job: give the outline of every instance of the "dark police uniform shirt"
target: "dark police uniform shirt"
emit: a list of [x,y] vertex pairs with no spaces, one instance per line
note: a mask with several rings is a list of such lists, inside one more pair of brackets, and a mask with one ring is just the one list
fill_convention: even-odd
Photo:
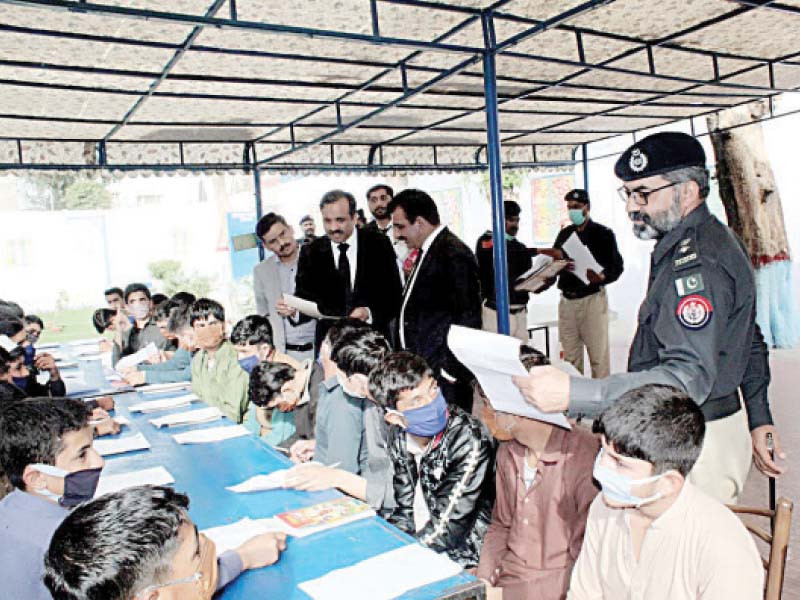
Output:
[[563,245],[572,234],[576,233],[581,242],[585,245],[597,261],[603,268],[605,279],[602,284],[586,284],[572,272],[564,270],[558,276],[558,286],[565,298],[572,299],[583,298],[598,292],[602,286],[616,281],[623,272],[623,260],[618,250],[615,236],[612,230],[589,219],[582,231],[575,225],[571,225],[562,229],[559,233],[554,243],[554,248],[561,249]]
[[[517,278],[531,268],[532,264],[531,256],[536,253],[535,249],[530,249],[513,237],[512,239],[506,241],[507,262],[508,266],[509,302],[513,305],[527,305],[530,294],[526,291],[514,291],[514,283]],[[493,243],[492,231],[487,231],[478,238],[475,253],[478,263],[481,288],[481,296],[488,307],[496,310],[496,303],[494,281]]]
[[[749,411],[752,403],[756,421],[771,421],[766,400],[766,385],[760,385],[757,379],[768,375],[766,346],[755,328],[755,283],[751,264],[739,241],[731,231],[710,213],[704,202],[683,219],[679,225],[658,241],[651,255],[651,267],[647,293],[638,313],[638,328],[630,350],[628,372],[597,380],[571,377],[570,412],[588,415],[596,414],[629,390],[650,383],[671,385],[683,390],[699,404],[707,420],[719,419],[734,413],[741,408],[737,388],[742,384]],[[743,387],[749,377],[750,392]],[[755,428],[752,414],[749,427]]]

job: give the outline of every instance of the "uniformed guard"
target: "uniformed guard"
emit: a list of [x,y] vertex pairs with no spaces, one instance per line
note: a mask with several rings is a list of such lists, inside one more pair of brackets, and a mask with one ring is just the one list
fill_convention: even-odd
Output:
[[[742,490],[754,450],[759,464],[766,454],[766,434],[775,435],[766,395],[769,374],[766,345],[755,325],[755,287],[753,270],[744,249],[732,231],[711,214],[705,201],[710,189],[704,150],[695,138],[679,132],[663,132],[646,137],[626,150],[615,164],[615,173],[625,183],[619,190],[637,238],[658,240],[653,250],[647,292],[638,314],[638,328],[629,353],[628,372],[597,380],[571,377],[552,367],[535,367],[527,377],[514,378],[528,401],[548,412],[569,409],[571,413],[593,416],[628,391],[645,384],[667,384],[685,391],[699,404],[706,418],[706,433],[702,453],[689,477],[691,481],[723,502],[735,502]],[[748,416],[742,411],[738,387],[742,386]]]
[[[599,272],[587,268],[584,274],[575,273],[574,268],[561,271],[558,276],[558,287],[561,293],[558,311],[558,334],[565,361],[573,365],[579,373],[584,374],[584,347],[588,354],[593,378],[607,377],[610,373],[608,301],[605,286],[615,282],[623,272],[623,260],[618,250],[615,236],[612,230],[594,221],[590,216],[590,197],[585,189],[573,189],[564,196],[572,224],[559,231],[552,249],[539,251],[558,259],[569,258],[561,248],[574,234],[588,250],[603,269]],[[555,277],[535,293],[541,293],[553,284]]]
[[[510,313],[510,335],[518,338],[524,342],[528,341],[527,318],[527,306],[530,294],[526,291],[518,291],[514,289],[514,281],[532,267],[531,256],[536,253],[536,249],[530,249],[516,239],[519,227],[521,208],[516,201],[504,201],[505,221],[505,236],[508,271]],[[494,280],[493,241],[492,231],[487,231],[478,238],[475,252],[479,267],[479,273],[483,303],[482,318],[482,328],[486,331],[497,332],[497,318]]]

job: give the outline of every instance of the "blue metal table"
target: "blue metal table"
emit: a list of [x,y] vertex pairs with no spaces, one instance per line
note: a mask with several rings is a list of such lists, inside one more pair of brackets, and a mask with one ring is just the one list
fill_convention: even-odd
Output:
[[[200,529],[232,523],[246,517],[261,518],[342,496],[339,491],[307,492],[280,489],[239,495],[224,489],[254,475],[266,473],[292,465],[288,459],[253,435],[210,444],[180,445],[170,435],[193,428],[212,427],[231,423],[226,419],[212,423],[156,429],[148,420],[166,413],[130,413],[127,407],[136,402],[179,395],[187,390],[158,394],[123,393],[115,396],[116,406],[113,414],[128,417],[132,423],[118,435],[125,436],[142,432],[152,446],[148,450],[107,457],[104,472],[110,475],[163,465],[175,479],[174,488],[189,495],[191,501],[189,515]],[[277,565],[244,573],[219,595],[224,599],[261,598],[306,600],[310,597],[298,588],[298,584],[321,576],[332,570],[344,567],[413,542],[412,538],[377,516],[303,538],[288,538],[287,548]],[[463,571],[457,576],[409,592],[401,597],[407,599],[454,598],[484,598],[483,584]],[[205,404],[196,402],[183,410],[197,409]],[[347,591],[342,589],[342,599],[347,597]]]

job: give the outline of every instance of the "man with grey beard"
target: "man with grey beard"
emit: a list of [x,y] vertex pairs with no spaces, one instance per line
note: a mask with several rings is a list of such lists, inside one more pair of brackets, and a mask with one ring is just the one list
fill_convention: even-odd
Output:
[[[663,132],[646,137],[626,150],[615,164],[615,174],[625,183],[619,190],[637,238],[656,241],[652,254],[647,294],[639,310],[637,331],[629,352],[628,372],[596,380],[572,377],[552,367],[534,367],[528,376],[513,378],[528,402],[547,412],[568,410],[574,414],[593,416],[631,390],[646,384],[667,384],[685,391],[700,407],[706,419],[706,435],[703,450],[688,479],[708,493],[726,503],[737,501],[750,468],[751,455],[755,455],[760,470],[765,456],[775,468],[767,450],[767,434],[777,440],[767,400],[767,387],[769,382],[768,351],[755,322],[755,281],[749,258],[735,234],[710,213],[706,201],[709,191],[705,152],[697,139],[679,132]],[[748,414],[741,411],[740,386]]]

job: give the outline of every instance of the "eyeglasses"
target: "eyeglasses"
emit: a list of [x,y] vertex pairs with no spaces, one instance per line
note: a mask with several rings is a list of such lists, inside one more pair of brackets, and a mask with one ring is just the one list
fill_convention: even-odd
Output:
[[650,190],[635,190],[631,191],[623,186],[617,189],[619,195],[623,202],[627,203],[630,197],[632,198],[635,204],[639,206],[647,206],[649,197],[654,193],[673,186],[681,184],[679,182],[675,182]]

